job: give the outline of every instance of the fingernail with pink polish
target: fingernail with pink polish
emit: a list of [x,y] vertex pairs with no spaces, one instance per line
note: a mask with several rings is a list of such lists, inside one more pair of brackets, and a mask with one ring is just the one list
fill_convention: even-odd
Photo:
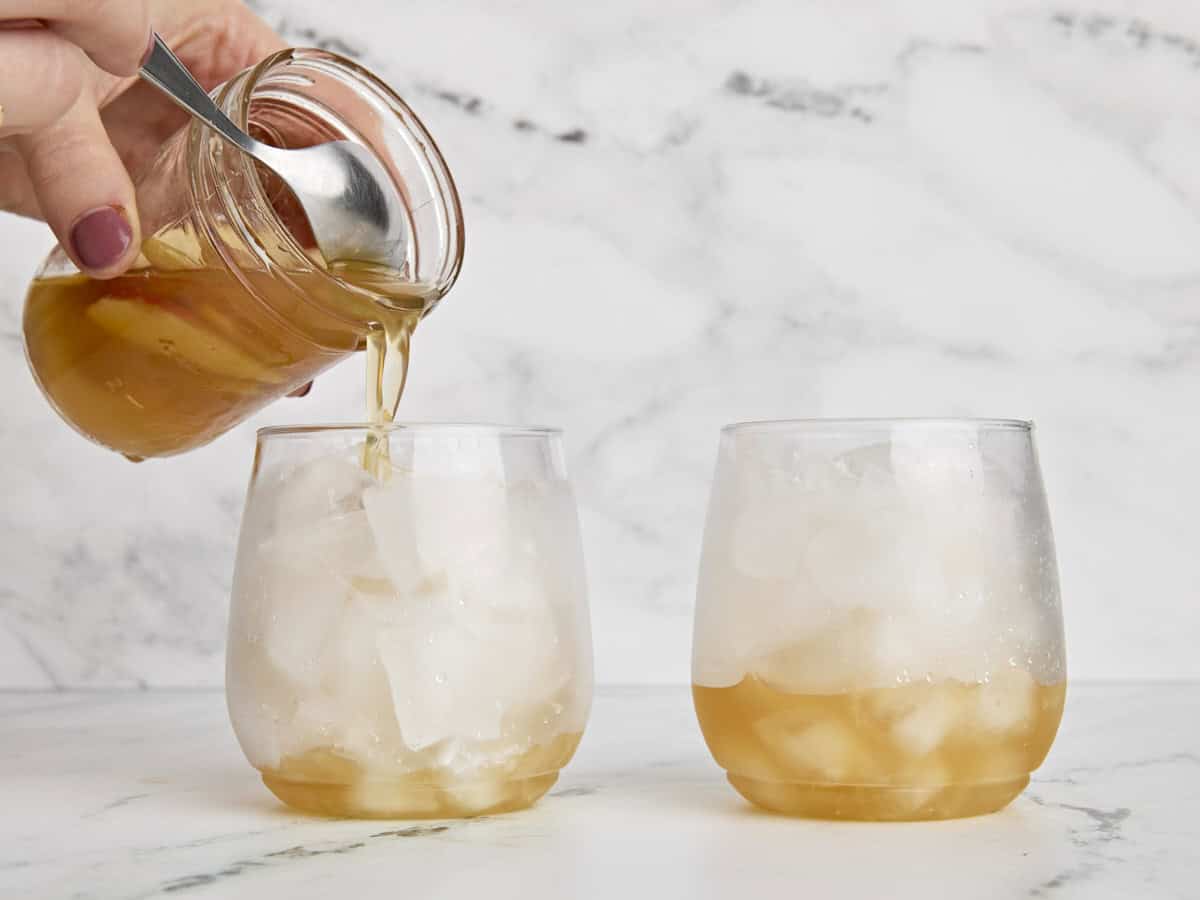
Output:
[[117,263],[129,249],[132,239],[132,229],[130,223],[117,207],[101,207],[84,214],[71,229],[70,238],[76,259],[86,268],[97,270],[105,269]]

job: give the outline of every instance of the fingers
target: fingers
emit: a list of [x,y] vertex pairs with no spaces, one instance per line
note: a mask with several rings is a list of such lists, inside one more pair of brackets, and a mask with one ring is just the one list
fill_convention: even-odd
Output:
[[82,48],[97,65],[115,75],[128,76],[136,73],[150,46],[151,27],[147,0],[0,0],[0,21],[37,19],[45,23],[47,28]]
[[88,63],[79,48],[44,28],[16,31],[0,31],[0,104],[3,108],[3,118],[0,122],[0,136],[25,133],[50,125],[72,108],[84,92],[88,82]]
[[[124,270],[136,254],[138,227],[132,183],[101,122],[88,85],[93,70],[78,46],[48,29],[0,30],[0,102],[5,107],[0,136],[18,135],[13,141],[22,159],[32,197],[5,198],[5,206],[25,211],[33,205],[80,268],[95,277],[110,277]],[[8,0],[0,0],[0,15],[7,14],[13,4]]]
[[140,239],[133,185],[102,124],[91,98],[83,95],[63,116],[53,123],[16,139],[41,214],[78,266],[93,277],[111,277],[123,271],[136,255]]

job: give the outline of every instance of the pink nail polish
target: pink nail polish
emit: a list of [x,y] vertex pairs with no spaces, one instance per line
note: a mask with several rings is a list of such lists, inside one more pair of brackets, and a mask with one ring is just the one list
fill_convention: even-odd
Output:
[[120,260],[129,248],[132,240],[132,227],[123,214],[117,207],[101,207],[84,214],[71,229],[70,240],[76,259],[86,268],[96,270],[108,268]]

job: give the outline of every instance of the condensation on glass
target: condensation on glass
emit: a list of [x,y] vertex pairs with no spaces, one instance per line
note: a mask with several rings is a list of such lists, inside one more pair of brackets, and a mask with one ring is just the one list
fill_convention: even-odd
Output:
[[323,814],[371,817],[477,816],[529,806],[549,789],[581,740],[592,696],[592,662],[585,579],[575,502],[557,432],[481,426],[387,426],[387,465],[363,468],[367,442],[381,430],[349,426],[263,430],[260,436],[239,543],[228,636],[227,697],[234,728],[246,756],[275,795],[292,806]]
[[744,797],[771,810],[814,817],[860,819],[931,819],[970,815],[1002,808],[1021,791],[1050,748],[1063,710],[1066,675],[1060,597],[1053,536],[1030,424],[1004,420],[814,421],[733,425],[722,432],[701,562],[693,648],[693,689],[697,714],[712,754]]

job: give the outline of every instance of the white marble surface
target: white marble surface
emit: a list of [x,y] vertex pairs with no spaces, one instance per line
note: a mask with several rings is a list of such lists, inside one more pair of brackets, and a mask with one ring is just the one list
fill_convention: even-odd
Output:
[[700,739],[686,690],[666,687],[602,689],[580,752],[552,793],[533,810],[489,819],[436,823],[330,821],[296,815],[277,805],[241,757],[226,722],[222,696],[215,692],[0,694],[0,897],[38,898],[267,897],[607,898],[615,897],[714,898],[780,896],[928,898],[1195,898],[1200,880],[1196,810],[1200,800],[1200,684],[1106,684],[1072,686],[1060,738],[1027,792],[1002,813],[970,820],[896,825],[809,822],[755,813],[728,788]]
[[[1200,677],[1193,639],[1200,622],[1200,474],[1200,23],[1194,0],[1097,0],[1076,4],[1015,0],[703,0],[523,3],[261,0],[258,8],[295,43],[321,43],[359,55],[413,101],[449,157],[467,205],[468,255],[461,283],[419,334],[405,417],[526,421],[563,426],[583,508],[600,681],[680,681],[686,678],[694,574],[718,425],[731,420],[820,415],[980,415],[1036,418],[1060,548],[1072,673],[1089,677]],[[22,289],[48,241],[37,226],[0,222],[0,376],[6,386],[0,435],[0,683],[18,687],[218,684],[233,545],[256,424],[354,418],[362,400],[356,363],[325,377],[307,400],[284,403],[202,452],[137,468],[86,444],[55,419],[27,375],[18,337]]]

